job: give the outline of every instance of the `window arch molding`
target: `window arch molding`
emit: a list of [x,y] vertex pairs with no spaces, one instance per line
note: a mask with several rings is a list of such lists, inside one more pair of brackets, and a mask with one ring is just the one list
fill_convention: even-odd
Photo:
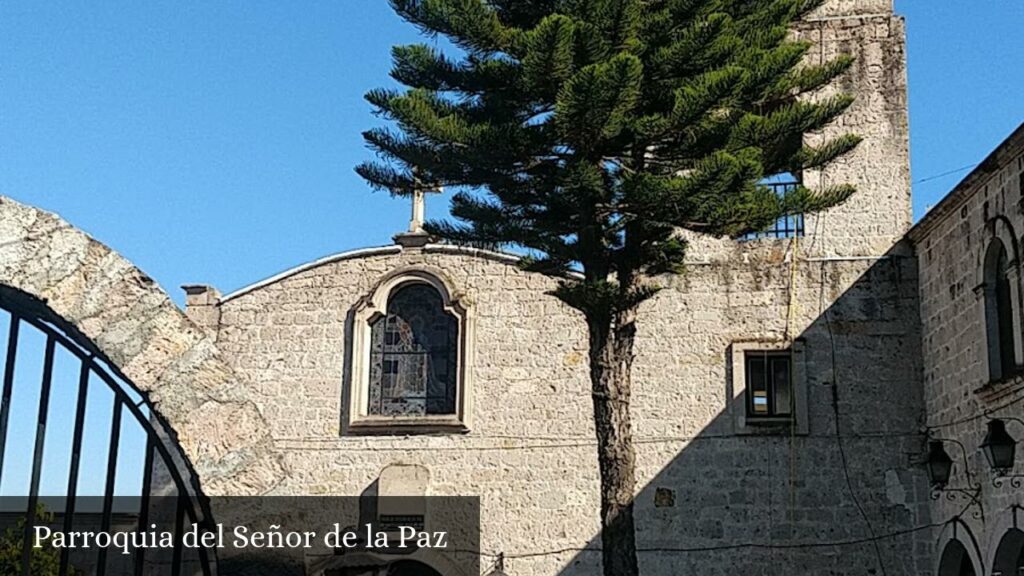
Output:
[[[992,568],[993,572],[1003,568],[1004,574],[1012,575],[1013,571],[1004,569],[1014,567],[1009,563],[1020,558],[1016,554],[1007,556],[1008,548],[1016,550],[1018,555],[1024,549],[1020,548],[1024,527],[1024,507],[1012,504],[1002,510],[997,512],[986,528],[986,533],[991,535],[987,540],[987,544],[985,557]],[[1011,539],[1007,540],[1008,535]]]
[[[351,313],[351,367],[349,378],[346,426],[350,433],[383,434],[435,433],[441,432],[458,433],[468,431],[471,423],[474,326],[474,311],[470,299],[462,292],[455,289],[455,284],[442,271],[430,266],[416,265],[397,269],[382,277],[369,292],[356,304]],[[371,355],[373,343],[373,326],[388,316],[389,303],[400,290],[413,285],[427,286],[437,293],[443,312],[454,320],[457,331],[455,338],[454,408],[451,414],[422,414],[397,416],[372,414],[369,408],[371,389]]]
[[1015,374],[1024,363],[1024,345],[1022,341],[1021,298],[1018,242],[1011,223],[1005,217],[999,216],[990,220],[986,226],[987,236],[986,250],[983,254],[979,271],[979,282],[975,290],[979,300],[979,310],[985,337],[984,341],[989,381],[1001,381]]
[[987,574],[978,541],[970,527],[961,519],[955,518],[945,524],[935,542],[934,548],[935,552],[933,573],[942,576],[962,576],[962,568],[969,567],[968,575],[972,573],[978,576]]

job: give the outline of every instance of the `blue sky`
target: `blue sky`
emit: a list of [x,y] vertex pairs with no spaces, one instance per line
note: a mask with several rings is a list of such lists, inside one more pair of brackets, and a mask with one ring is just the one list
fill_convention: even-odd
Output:
[[[393,15],[385,2],[223,0],[216,2],[150,0],[146,2],[6,0],[0,4],[0,194],[56,212],[127,256],[164,286],[180,304],[181,283],[212,283],[226,293],[295,265],[341,250],[390,243],[390,236],[407,226],[408,203],[369,190],[351,169],[368,155],[358,134],[376,123],[362,97],[365,90],[388,83],[389,46],[418,40],[416,31]],[[900,0],[896,8],[908,21],[913,178],[916,182],[979,161],[1024,119],[1024,33],[1024,3],[1010,0]],[[915,184],[915,215],[936,202],[963,176],[963,172]],[[448,200],[437,198],[428,207],[433,216],[443,215]]]

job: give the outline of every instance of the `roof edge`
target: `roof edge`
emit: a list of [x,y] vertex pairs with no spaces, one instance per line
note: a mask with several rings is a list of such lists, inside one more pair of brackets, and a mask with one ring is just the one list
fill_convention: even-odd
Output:
[[988,177],[1001,167],[1001,160],[1008,154],[1012,155],[1014,150],[1018,148],[1024,151],[1024,123],[1021,123],[1018,127],[989,153],[974,169],[957,184],[905,234],[914,244],[918,243],[925,235],[958,209],[976,190],[976,186],[980,184]]
[[[304,272],[325,265],[342,261],[376,256],[395,255],[402,253],[404,249],[399,245],[388,245],[351,250],[325,256],[310,262],[293,267],[279,273],[236,290],[220,298],[218,304],[222,304]],[[520,256],[501,252],[447,244],[428,244],[422,248],[423,253],[457,254],[473,256],[508,264],[516,264],[521,260]]]

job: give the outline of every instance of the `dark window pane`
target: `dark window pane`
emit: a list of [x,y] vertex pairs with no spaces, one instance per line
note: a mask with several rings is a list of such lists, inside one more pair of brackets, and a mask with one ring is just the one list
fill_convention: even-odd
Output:
[[762,355],[752,355],[747,357],[747,388],[750,399],[748,405],[750,413],[757,415],[768,415],[769,411],[768,400],[768,376],[765,364],[766,358]]
[[772,375],[771,382],[774,389],[774,402],[775,414],[780,415],[790,415],[792,411],[791,408],[791,386],[790,357],[777,356],[772,359]]
[[[740,240],[752,240],[766,238],[781,239],[805,236],[804,214],[794,214],[792,215],[784,215],[767,229],[748,233],[740,237]],[[790,193],[798,189],[802,184],[800,175],[796,174],[785,173],[759,182],[759,185],[770,189],[780,196]]]
[[1003,379],[1015,373],[1015,362],[1014,339],[1012,315],[1012,302],[1010,282],[1008,276],[1008,269],[1007,254],[1005,248],[1000,251],[997,268],[996,289],[997,316],[999,343],[1000,364]]

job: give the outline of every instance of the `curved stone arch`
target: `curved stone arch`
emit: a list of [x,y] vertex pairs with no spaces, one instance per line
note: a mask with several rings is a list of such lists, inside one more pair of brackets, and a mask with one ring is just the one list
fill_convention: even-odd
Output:
[[943,560],[951,543],[955,546],[959,546],[967,556],[972,568],[977,576],[982,576],[986,574],[984,561],[976,538],[968,525],[959,518],[955,518],[945,524],[936,541],[936,554],[934,562],[933,573],[942,576],[959,576],[948,572],[944,572]]
[[[1007,217],[1003,216],[995,216],[986,223],[986,228],[988,243],[993,239],[998,239],[1002,241],[1008,252],[1011,260],[1010,267],[1017,267],[1020,260],[1020,249],[1016,234],[1013,225]],[[985,282],[982,277],[981,282]]]
[[454,281],[442,270],[433,266],[422,264],[413,264],[399,267],[388,272],[378,279],[371,290],[360,302],[357,306],[367,306],[378,311],[386,308],[387,300],[391,293],[400,285],[410,282],[420,282],[430,285],[440,293],[446,308],[454,312],[463,313],[471,308],[472,303],[464,293],[458,289]]
[[436,550],[422,548],[406,556],[396,557],[392,555],[361,551],[330,558],[323,563],[322,570],[316,573],[324,573],[333,568],[352,566],[361,567],[373,567],[386,572],[389,567],[403,564],[420,565],[443,576],[476,576],[476,574],[468,574],[464,568],[450,559],[450,553],[440,552]]
[[998,534],[998,545],[995,553],[991,560],[994,575],[1003,576],[1019,574],[1024,556],[1024,531],[1015,528],[1009,530],[1002,534]]
[[423,548],[410,555],[405,562],[419,563],[431,570],[444,576],[472,576],[467,573],[455,563],[450,560],[446,554],[432,549]]
[[151,404],[154,414],[166,424],[208,495],[266,493],[279,483],[285,471],[279,457],[273,452],[269,429],[256,406],[245,399],[232,371],[220,358],[213,341],[186,317],[155,282],[123,257],[55,215],[0,196],[0,284],[6,292],[39,313],[59,321],[76,340],[119,370]]

